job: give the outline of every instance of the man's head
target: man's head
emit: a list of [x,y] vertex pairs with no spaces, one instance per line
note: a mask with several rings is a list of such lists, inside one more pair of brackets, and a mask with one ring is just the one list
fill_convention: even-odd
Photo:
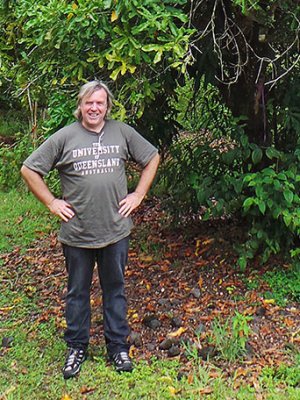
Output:
[[80,106],[84,98],[90,97],[95,91],[102,89],[106,92],[107,96],[107,107],[106,116],[108,116],[112,108],[113,102],[113,95],[106,84],[101,81],[97,80],[95,80],[87,83],[83,85],[80,89],[77,99],[77,108],[74,113],[74,116],[81,121],[82,117]]
[[111,110],[112,106],[113,95],[108,88],[103,82],[96,80],[83,84],[78,95],[77,108],[75,112],[74,111],[74,116],[81,121],[84,126],[88,129],[97,131],[102,124],[104,120],[109,114]]

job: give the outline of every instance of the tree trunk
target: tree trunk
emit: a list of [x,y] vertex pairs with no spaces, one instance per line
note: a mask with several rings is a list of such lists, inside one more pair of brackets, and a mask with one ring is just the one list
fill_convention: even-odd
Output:
[[[191,73],[200,81],[200,76],[205,74],[206,78],[219,87],[225,103],[230,109],[235,117],[244,116],[248,119],[243,122],[249,141],[264,147],[270,146],[272,142],[272,137],[267,121],[267,92],[264,83],[264,77],[266,69],[266,63],[259,60],[259,56],[269,57],[271,49],[260,35],[262,27],[253,16],[242,15],[238,8],[234,8],[230,0],[216,2],[205,2],[205,8],[193,16],[193,24],[202,33],[206,26],[212,26],[213,34],[202,37],[196,45],[201,49],[201,53],[196,54],[196,62]],[[234,79],[240,68],[240,74],[236,81],[229,84],[219,82]],[[218,80],[214,78],[216,73]]]

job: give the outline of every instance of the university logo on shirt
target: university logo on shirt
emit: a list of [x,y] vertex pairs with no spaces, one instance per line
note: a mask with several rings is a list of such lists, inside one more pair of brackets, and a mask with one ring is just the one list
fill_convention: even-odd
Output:
[[74,170],[81,173],[81,175],[88,175],[97,174],[110,173],[114,172],[114,167],[119,167],[120,163],[120,159],[118,155],[120,151],[120,145],[109,145],[103,146],[98,143],[93,143],[93,147],[85,147],[73,150],[72,153],[73,159],[81,159],[73,162],[73,166]]

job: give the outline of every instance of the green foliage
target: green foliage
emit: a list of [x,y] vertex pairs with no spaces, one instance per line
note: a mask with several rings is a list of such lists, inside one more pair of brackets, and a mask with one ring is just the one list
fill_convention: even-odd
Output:
[[[297,44],[299,40],[299,22],[300,8],[298,3],[293,0],[280,1],[276,0],[234,0],[230,1],[202,2],[202,7],[195,6],[192,21],[198,32],[193,43],[195,47],[195,64],[191,68],[191,73],[195,80],[195,91],[201,90],[200,82],[203,76],[221,90],[225,102],[235,117],[246,115],[245,130],[250,142],[266,146],[270,145],[274,139],[273,134],[277,135],[281,122],[277,117],[280,111],[284,111],[283,103],[285,97],[289,92],[289,82],[298,79],[299,75],[299,50]],[[293,94],[293,105],[299,111],[299,107],[295,90]],[[271,111],[267,104],[272,104],[276,112]]]
[[274,138],[274,145],[278,150],[286,152],[292,152],[297,145],[297,142],[299,138],[300,126],[300,111],[299,107],[300,101],[300,81],[299,77],[290,77],[285,84],[279,84],[277,87],[272,99],[269,100],[267,106],[270,117],[270,123]]
[[74,118],[73,113],[76,107],[76,101],[74,93],[66,93],[58,91],[59,92],[53,94],[49,100],[47,111],[48,117],[43,123],[43,128],[45,132],[45,136],[49,136],[60,128],[64,127],[64,126],[74,122]]
[[279,306],[284,306],[290,301],[300,302],[300,263],[296,263],[286,268],[277,268],[264,274],[263,278],[269,285],[271,289],[270,297],[274,299]]
[[300,365],[299,360],[296,365],[288,366],[283,364],[276,367],[265,367],[262,372],[262,383],[266,386],[276,385],[281,384],[287,384],[293,387],[299,387],[300,377]]
[[211,339],[222,359],[232,362],[242,357],[246,354],[246,345],[250,332],[249,321],[251,321],[252,317],[246,316],[236,311],[234,316],[232,318],[228,318],[223,324],[219,319],[215,319],[212,324],[212,337]]
[[[78,86],[96,76],[108,82],[117,95],[114,116],[132,123],[155,144],[164,150],[170,144],[179,124],[196,135],[182,135],[178,141],[173,143],[167,156],[167,172],[163,183],[170,193],[169,203],[180,217],[183,213],[205,211],[204,218],[243,214],[249,226],[249,239],[241,249],[240,266],[245,267],[248,259],[261,251],[263,262],[272,253],[292,249],[295,257],[298,250],[293,248],[293,242],[298,230],[298,182],[290,174],[298,176],[297,151],[300,123],[299,113],[300,89],[298,57],[299,25],[299,6],[292,0],[266,2],[262,0],[203,1],[200,6],[184,1],[133,1],[81,0],[77,2],[53,0],[7,2],[0,4],[0,106],[21,105],[27,119],[34,121],[34,109],[47,110],[50,119],[44,124],[47,135],[71,121]],[[6,146],[0,150],[0,187],[5,188],[17,185],[20,162],[25,157],[26,144],[19,143],[12,149]],[[269,168],[287,179],[282,181],[283,190],[277,188],[276,178],[270,183],[265,182]],[[51,178],[51,186],[58,191],[58,178]]]
[[270,11],[273,4],[279,1],[277,0],[269,0],[266,8],[265,5],[263,1],[259,0],[233,0],[232,3],[237,6],[241,7],[242,13],[247,15],[249,12],[254,11],[261,11],[263,12]]
[[61,198],[62,194],[60,181],[59,174],[57,170],[51,170],[44,179],[49,189],[53,194],[55,197],[60,198]]
[[9,110],[11,111],[0,112],[0,137],[10,137],[14,138],[20,131],[24,131],[27,126],[28,126],[28,122],[24,117],[23,113],[21,111],[13,110],[14,111]]
[[[36,101],[40,107],[50,106],[51,127],[59,126],[69,120],[71,107],[63,101],[70,103],[81,84],[95,77],[111,82],[112,90],[116,89],[118,107],[116,116],[121,119],[129,118],[131,122],[136,121],[143,115],[145,108],[151,109],[150,104],[155,105],[161,103],[159,108],[167,124],[168,112],[163,112],[165,99],[159,99],[162,85],[171,94],[175,83],[171,75],[185,69],[190,60],[187,50],[190,36],[194,31],[186,26],[187,16],[181,8],[186,2],[182,0],[176,3],[171,0],[163,2],[158,0],[142,2],[84,0],[77,2],[54,0],[49,1],[41,0],[32,3],[22,0],[16,5],[11,2],[9,10],[0,12],[0,18],[3,42],[0,42],[0,54],[2,61],[0,68],[1,75],[0,84],[5,86],[8,78],[12,80],[8,93],[20,97],[29,111],[29,101]],[[158,119],[153,119],[147,129],[149,134],[157,123]],[[61,100],[64,105],[58,105]]]
[[0,151],[0,190],[8,190],[20,186],[21,179],[20,178],[20,169],[24,160],[30,153],[33,150],[32,139],[28,134],[18,133],[16,136],[16,140],[14,144],[10,145],[5,144],[1,146]]
[[58,224],[57,220],[51,216],[44,206],[33,197],[34,196],[23,191],[0,192],[0,201],[1,205],[0,220],[0,252],[7,252],[12,250],[15,245],[24,249],[32,243],[34,239],[42,236],[57,228]]
[[[242,251],[243,255],[239,258],[239,264],[243,269],[246,265],[247,259],[252,258],[260,250],[262,254],[262,262],[265,262],[271,254],[287,251],[292,249],[295,237],[299,235],[300,229],[300,216],[299,209],[300,199],[298,195],[300,187],[300,176],[296,168],[291,168],[287,170],[276,171],[275,166],[271,166],[263,169],[258,172],[245,174],[243,180],[243,188],[246,195],[242,207],[245,216],[249,219],[251,226],[249,232],[249,239],[244,245]],[[276,154],[275,149],[267,149],[266,152],[269,156]],[[291,254],[296,256],[296,252]]]
[[[24,124],[22,127],[22,132],[14,132],[14,137],[10,136],[10,132],[7,132],[13,143],[11,144],[3,144],[0,148],[0,190],[8,191],[12,189],[23,187],[23,182],[21,178],[20,171],[22,165],[24,161],[32,152],[36,146],[44,140],[44,136],[40,134],[35,134],[35,137],[27,132],[24,133]],[[61,192],[60,189],[60,183],[58,173],[57,171],[51,171],[49,175],[45,179],[50,189],[55,195],[59,196]],[[11,124],[12,129],[16,129],[18,124],[22,125],[21,118],[20,120]],[[51,132],[51,127],[49,123],[48,127],[48,131]]]
[[[180,209],[184,214],[189,209],[195,212],[201,207],[205,212],[202,218],[206,219],[223,215],[235,214],[240,212],[248,227],[248,240],[239,248],[240,256],[238,263],[243,270],[246,266],[247,260],[253,259],[255,255],[261,254],[261,261],[265,263],[271,254],[286,253],[290,251],[290,255],[297,258],[298,254],[294,244],[300,230],[299,195],[300,183],[300,174],[297,166],[298,148],[289,157],[272,147],[263,150],[255,145],[250,145],[241,135],[241,141],[245,145],[236,146],[225,142],[225,151],[220,144],[214,148],[208,134],[206,143],[200,136],[196,136],[192,139],[182,140],[171,149],[171,157],[167,165],[168,170],[167,177],[171,190],[174,209],[180,205]],[[256,172],[243,172],[244,169],[252,169],[265,159],[276,160],[278,162]]]
[[187,358],[188,359],[194,362],[198,359],[199,355],[198,354],[198,350],[200,347],[200,339],[201,338],[197,337],[196,346],[195,343],[194,343],[183,341],[182,340],[182,344],[184,351],[184,353]]
[[[174,215],[178,217],[191,211],[196,212],[201,207],[209,208],[214,215],[222,215],[225,206],[228,213],[237,209],[236,198],[240,191],[241,183],[236,181],[241,171],[244,157],[244,151],[238,143],[243,140],[242,131],[239,125],[244,118],[234,118],[227,107],[222,103],[219,92],[213,86],[202,84],[202,88],[197,97],[193,99],[190,91],[191,81],[185,87],[178,89],[179,101],[178,106],[181,110],[178,121],[183,125],[191,128],[192,132],[182,133],[173,143],[169,150],[169,154],[165,164],[164,173],[166,184],[171,195],[168,202],[174,211]],[[190,106],[194,102],[196,109]],[[245,146],[248,152],[248,142]]]
[[[191,98],[190,83],[178,91],[182,111],[179,115],[181,124],[185,122],[192,129],[197,127],[198,133],[183,133],[170,149],[170,154],[166,163],[165,179],[171,195],[168,201],[174,211],[176,218],[191,211],[198,213],[201,209],[202,219],[214,217],[237,215],[244,219],[248,238],[243,245],[237,247],[240,255],[238,263],[243,270],[249,260],[260,254],[263,263],[273,254],[290,252],[291,256],[297,258],[299,252],[295,246],[295,239],[299,233],[300,222],[299,205],[299,147],[297,143],[299,131],[296,118],[288,127],[287,122],[291,119],[281,120],[284,130],[290,133],[289,140],[278,149],[274,146],[263,148],[254,143],[250,143],[241,126],[244,118],[234,118],[222,104],[216,88],[204,87],[195,99]],[[196,102],[197,106],[191,113],[190,101]],[[204,129],[198,130],[201,125]]]
[[176,99],[171,102],[172,106],[177,112],[177,120],[184,130],[188,132],[198,132],[204,129],[214,132],[214,138],[225,136],[229,137],[234,135],[234,130],[237,122],[243,122],[243,116],[238,119],[234,119],[230,110],[224,103],[217,87],[206,82],[204,78],[202,78],[197,94],[194,93],[195,80],[186,75],[185,76],[184,84],[176,88]]

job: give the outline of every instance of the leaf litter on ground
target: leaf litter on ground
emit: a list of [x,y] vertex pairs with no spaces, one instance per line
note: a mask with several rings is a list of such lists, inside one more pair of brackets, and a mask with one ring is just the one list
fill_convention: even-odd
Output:
[[[243,227],[230,221],[199,222],[175,228],[166,222],[166,217],[157,198],[146,202],[134,216],[136,226],[133,232],[126,276],[126,291],[128,298],[128,317],[132,332],[130,336],[132,347],[131,354],[137,361],[143,359],[177,357],[182,361],[182,371],[189,379],[190,353],[204,363],[208,361],[222,372],[222,376],[234,377],[236,386],[246,382],[253,386],[265,365],[275,367],[283,363],[291,364],[290,350],[300,353],[300,320],[299,303],[291,302],[281,308],[271,299],[265,299],[264,294],[269,288],[262,275],[282,260],[274,259],[262,267],[255,260],[244,273],[235,267],[237,258],[232,245],[242,234]],[[18,248],[0,256],[1,268],[0,276],[2,283],[17,293],[25,292],[28,297],[37,296],[39,312],[30,316],[33,324],[41,324],[55,317],[57,333],[61,338],[65,327],[64,314],[64,301],[66,294],[66,273],[60,244],[56,241],[56,234],[52,233],[47,237],[35,242],[25,253]],[[215,320],[226,321],[237,312],[241,315],[251,317],[249,324],[250,332],[244,355],[231,362],[221,357],[214,347],[212,325]],[[92,314],[91,345],[104,347],[101,305],[101,291],[95,270],[91,296]],[[16,304],[6,304],[0,310],[1,319],[7,318]],[[1,340],[8,343],[5,332],[1,332]],[[210,388],[203,388],[203,393],[209,392]],[[256,281],[252,288],[253,276]],[[8,345],[13,345],[13,338]]]

